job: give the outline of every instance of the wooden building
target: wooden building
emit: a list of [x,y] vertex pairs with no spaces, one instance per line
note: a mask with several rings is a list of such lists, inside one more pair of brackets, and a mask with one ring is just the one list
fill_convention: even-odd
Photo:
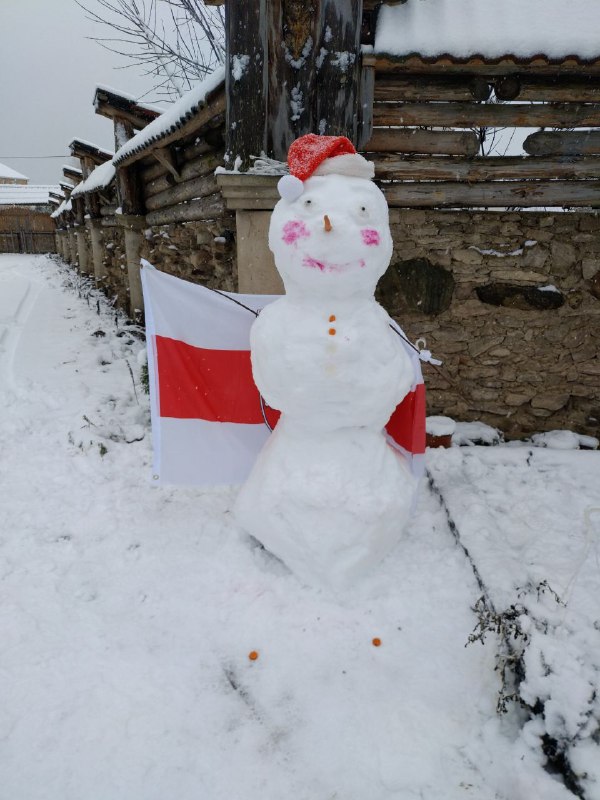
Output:
[[0,163],[0,252],[29,253],[55,252],[54,226],[48,215],[52,208],[50,193],[57,191],[58,187],[45,185],[29,185],[29,178]]

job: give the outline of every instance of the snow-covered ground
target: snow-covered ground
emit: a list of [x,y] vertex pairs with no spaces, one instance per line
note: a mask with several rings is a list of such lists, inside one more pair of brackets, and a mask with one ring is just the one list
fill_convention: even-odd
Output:
[[[369,579],[337,597],[303,587],[280,563],[239,532],[230,516],[235,488],[206,491],[151,487],[148,401],[141,385],[137,354],[144,347],[133,331],[67,267],[46,257],[2,255],[0,259],[0,795],[0,800],[283,800],[458,800],[567,800],[577,791],[588,800],[600,799],[599,691],[600,685],[600,573],[598,552],[600,453],[529,447],[468,447],[427,453],[433,488],[424,484],[415,518],[399,547]],[[495,713],[501,685],[496,655],[525,665],[519,694],[536,711],[528,713],[508,699],[506,715]],[[545,770],[543,747],[564,749],[577,784],[570,789]],[[464,647],[479,620],[473,608],[484,593],[480,621],[517,635],[508,651],[494,632]]]

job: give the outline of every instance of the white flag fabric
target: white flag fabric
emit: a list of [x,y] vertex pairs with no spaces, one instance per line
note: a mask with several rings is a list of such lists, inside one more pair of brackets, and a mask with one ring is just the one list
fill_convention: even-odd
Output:
[[[207,486],[243,483],[280,414],[263,405],[252,377],[250,355],[249,332],[257,312],[279,297],[270,295],[247,295],[216,291],[166,274],[144,261],[141,273],[144,294],[154,458],[153,479],[156,484]],[[425,448],[425,395],[418,353],[404,340],[401,330],[393,325],[399,334],[398,343],[410,354],[415,372],[414,384],[410,393],[398,407],[386,427],[390,443],[404,453],[416,474],[421,473]]]

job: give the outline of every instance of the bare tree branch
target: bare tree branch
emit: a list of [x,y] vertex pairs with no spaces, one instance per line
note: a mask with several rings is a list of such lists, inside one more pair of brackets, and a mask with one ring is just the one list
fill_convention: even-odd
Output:
[[75,0],[90,21],[111,31],[113,35],[90,37],[104,48],[129,59],[131,67],[145,66],[144,74],[154,76],[156,81],[153,91],[159,96],[174,99],[189,90],[196,83],[224,62],[224,19],[221,7],[207,7],[202,0]]

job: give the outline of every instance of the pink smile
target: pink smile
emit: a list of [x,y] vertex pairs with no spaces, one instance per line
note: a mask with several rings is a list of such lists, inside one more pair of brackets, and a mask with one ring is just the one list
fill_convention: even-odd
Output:
[[316,259],[309,256],[305,256],[302,262],[303,266],[328,272],[344,272],[351,268],[357,264],[361,268],[365,268],[365,262],[362,258],[358,262],[352,261],[339,264],[328,262],[324,262]]

